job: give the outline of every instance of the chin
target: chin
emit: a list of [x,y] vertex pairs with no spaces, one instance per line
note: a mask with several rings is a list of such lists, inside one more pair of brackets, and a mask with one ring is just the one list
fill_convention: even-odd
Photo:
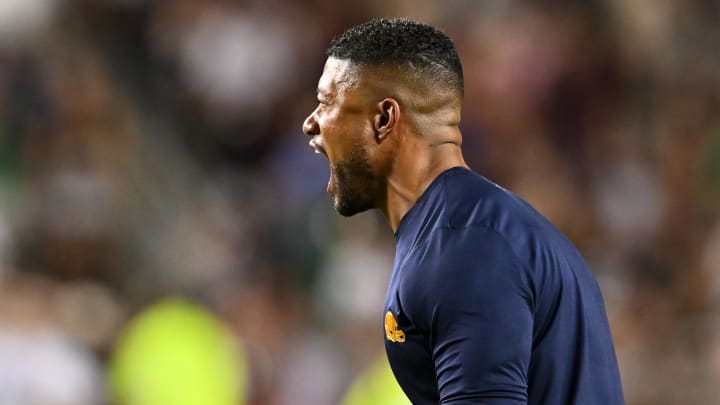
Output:
[[334,207],[337,212],[341,215],[346,217],[350,217],[362,212],[369,210],[373,208],[371,205],[365,204],[359,204],[355,202],[349,201],[341,200],[335,196],[334,201]]

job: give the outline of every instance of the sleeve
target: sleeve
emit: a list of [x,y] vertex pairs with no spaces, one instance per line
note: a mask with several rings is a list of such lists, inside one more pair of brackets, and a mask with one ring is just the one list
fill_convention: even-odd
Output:
[[527,403],[528,370],[532,347],[533,311],[532,296],[523,267],[509,244],[502,236],[491,230],[474,229],[450,230],[431,240],[426,247],[422,268],[427,276],[421,313],[425,313],[419,324],[428,336],[436,372],[441,404],[448,405],[473,404],[514,405]]

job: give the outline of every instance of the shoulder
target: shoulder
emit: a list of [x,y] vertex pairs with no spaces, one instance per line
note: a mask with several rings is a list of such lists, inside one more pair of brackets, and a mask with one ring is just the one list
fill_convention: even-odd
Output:
[[529,223],[540,215],[526,202],[517,195],[486,178],[468,169],[457,168],[451,170],[443,177],[442,190],[446,216],[446,225],[452,228],[463,228],[473,225],[495,230],[504,234],[503,225],[509,222],[523,221]]
[[573,252],[574,246],[553,224],[525,200],[514,193],[473,172],[465,171],[465,173],[457,173],[453,176],[448,176],[445,183],[445,223],[447,227],[457,230],[461,233],[480,234],[484,233],[486,239],[494,240],[498,243],[504,241],[526,265],[533,267],[536,256],[542,252],[548,253],[552,252],[566,254]]
[[444,276],[469,269],[475,269],[467,274],[472,275],[501,263],[505,263],[519,268],[523,266],[519,258],[513,250],[510,242],[505,235],[490,227],[480,224],[469,224],[461,227],[449,226],[439,227],[433,230],[423,243],[418,245],[416,249],[411,253],[409,265],[417,269],[416,273],[432,277]]
[[471,225],[461,228],[444,227],[436,229],[431,236],[411,254],[402,271],[403,275],[399,292],[401,301],[405,303],[407,310],[421,328],[429,328],[438,311],[465,311],[475,307],[494,308],[506,301],[510,297],[515,297],[527,307],[533,307],[534,291],[526,266],[514,252],[509,242],[503,235],[492,229],[478,225]]
[[435,229],[429,237],[410,254],[402,269],[404,288],[408,296],[425,297],[460,296],[465,291],[472,294],[494,287],[522,286],[527,284],[527,266],[515,253],[509,240],[496,230],[481,225],[473,224],[461,228],[445,227]]
[[464,167],[457,167],[446,170],[438,176],[404,216],[399,225],[396,235],[398,240],[411,241],[411,245],[418,246],[424,243],[435,234],[438,228],[461,228],[471,225],[491,225],[498,222],[497,218],[508,217],[507,213],[517,209],[526,209],[513,194],[478,174]]

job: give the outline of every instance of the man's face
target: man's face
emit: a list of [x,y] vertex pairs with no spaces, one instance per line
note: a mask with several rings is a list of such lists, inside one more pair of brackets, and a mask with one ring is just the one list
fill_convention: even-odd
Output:
[[327,190],[333,199],[335,208],[341,215],[349,216],[375,207],[375,196],[378,189],[378,180],[374,173],[371,162],[374,134],[372,123],[372,99],[358,84],[358,71],[348,60],[328,58],[318,85],[318,107],[304,120],[303,131],[312,138],[309,143],[317,152],[326,155],[330,164],[330,174]]

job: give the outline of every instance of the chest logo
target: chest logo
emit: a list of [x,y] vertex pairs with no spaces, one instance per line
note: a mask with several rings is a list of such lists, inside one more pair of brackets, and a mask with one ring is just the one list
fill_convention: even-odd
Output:
[[396,342],[400,343],[405,342],[405,334],[402,330],[398,329],[398,324],[395,318],[389,310],[385,315],[384,323],[386,338],[392,342]]

